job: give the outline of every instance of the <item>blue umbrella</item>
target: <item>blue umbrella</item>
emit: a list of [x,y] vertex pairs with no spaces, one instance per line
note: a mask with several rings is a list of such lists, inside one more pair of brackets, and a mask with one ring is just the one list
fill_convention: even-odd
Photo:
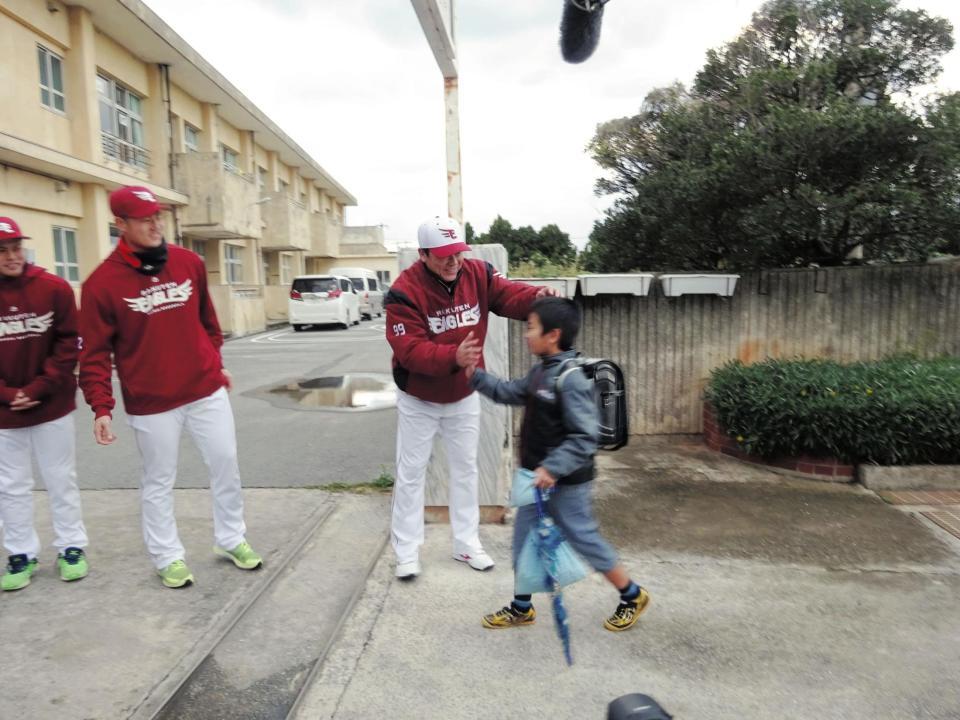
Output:
[[561,532],[552,519],[545,511],[542,490],[535,488],[535,497],[538,513],[538,521],[535,529],[538,553],[552,590],[553,617],[557,633],[562,642],[565,658],[568,665],[573,665],[570,641],[570,632],[567,612],[563,604],[562,589],[560,581],[559,555],[569,549]]

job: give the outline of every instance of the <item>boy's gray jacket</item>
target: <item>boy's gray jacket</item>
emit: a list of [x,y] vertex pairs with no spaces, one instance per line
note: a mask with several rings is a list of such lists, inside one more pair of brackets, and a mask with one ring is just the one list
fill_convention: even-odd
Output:
[[[576,351],[568,350],[548,357],[533,366],[524,378],[513,380],[504,380],[478,368],[471,379],[471,386],[494,401],[503,404],[526,405],[528,415],[532,412],[548,413],[559,410],[562,414],[562,425],[542,439],[545,443],[545,455],[539,460],[540,453],[529,447],[521,447],[521,457],[524,467],[534,464],[528,460],[533,450],[540,464],[559,480],[573,476],[579,470],[588,468],[592,471],[583,480],[592,479],[593,458],[598,448],[598,421],[593,385],[581,370],[565,373],[561,388],[556,388],[557,378],[565,361],[576,357]],[[524,426],[535,423],[542,436],[546,418],[525,417]],[[531,445],[532,440],[528,431],[521,438],[521,444]],[[569,370],[574,365],[567,363],[565,370]]]

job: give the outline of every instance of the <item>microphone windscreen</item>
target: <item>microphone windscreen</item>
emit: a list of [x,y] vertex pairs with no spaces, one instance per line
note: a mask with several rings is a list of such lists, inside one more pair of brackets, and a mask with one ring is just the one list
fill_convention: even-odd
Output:
[[572,63],[580,63],[589,58],[597,47],[600,36],[602,17],[604,6],[600,4],[594,11],[586,11],[570,0],[565,0],[560,29],[560,43],[562,55],[565,61]]

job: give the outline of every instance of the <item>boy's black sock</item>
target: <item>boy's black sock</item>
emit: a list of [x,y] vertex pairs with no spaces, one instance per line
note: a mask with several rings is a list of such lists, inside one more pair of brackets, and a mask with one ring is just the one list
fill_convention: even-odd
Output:
[[634,602],[640,594],[640,587],[632,579],[627,586],[619,589],[622,602]]
[[511,603],[513,609],[519,612],[528,612],[532,606],[532,596],[528,594],[526,595],[516,595]]

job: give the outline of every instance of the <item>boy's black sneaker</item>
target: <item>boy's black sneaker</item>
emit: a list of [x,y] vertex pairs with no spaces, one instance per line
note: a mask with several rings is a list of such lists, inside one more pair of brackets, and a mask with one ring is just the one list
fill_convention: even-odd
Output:
[[650,596],[645,589],[641,588],[635,600],[631,601],[622,601],[617,607],[612,616],[607,619],[604,623],[604,627],[609,630],[616,632],[628,630],[636,623],[639,617],[645,610],[649,604],[650,600]]
[[536,612],[532,605],[527,611],[518,610],[513,605],[509,605],[494,613],[486,615],[482,618],[482,624],[485,628],[492,629],[502,629],[512,627],[532,624],[535,622]]

